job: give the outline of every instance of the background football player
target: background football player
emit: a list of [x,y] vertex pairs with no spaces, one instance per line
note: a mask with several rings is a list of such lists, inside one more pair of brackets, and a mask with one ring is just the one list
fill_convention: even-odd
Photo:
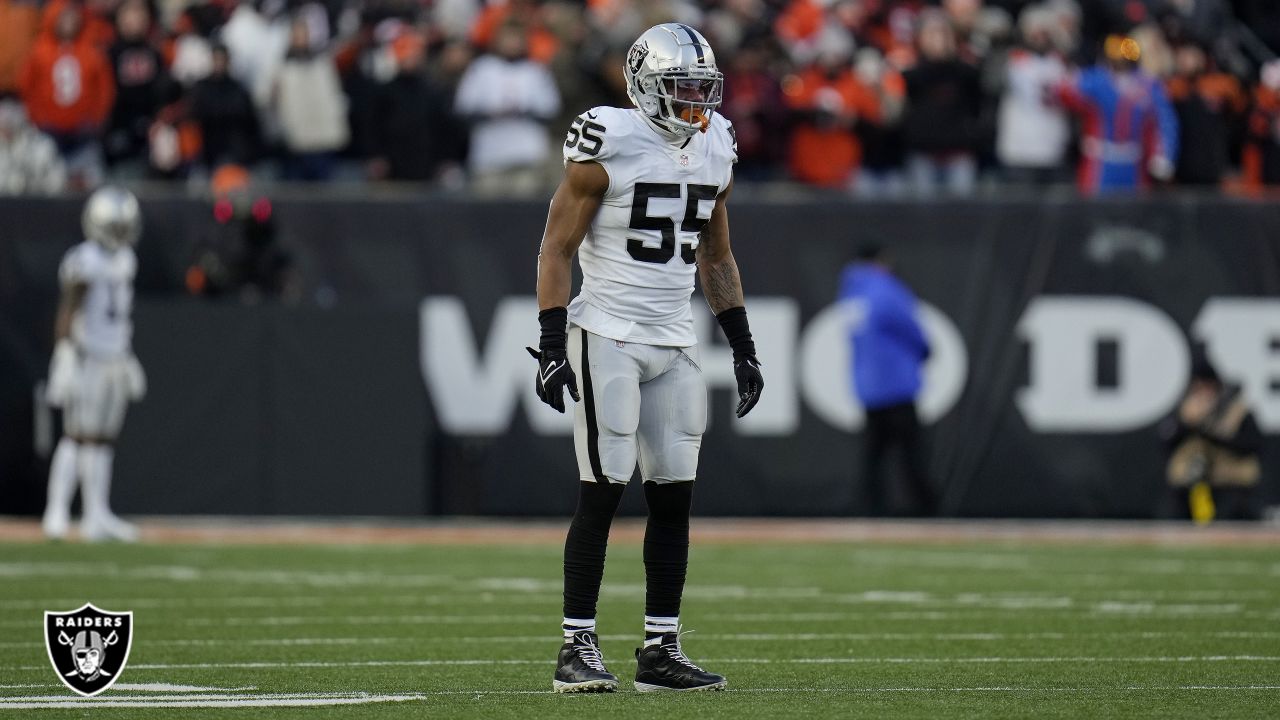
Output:
[[144,372],[131,349],[133,284],[136,268],[135,245],[141,233],[141,214],[137,199],[126,190],[108,186],[95,192],[86,203],[81,220],[86,239],[67,252],[59,268],[61,295],[55,326],[56,343],[49,374],[48,399],[53,406],[62,408],[64,432],[51,462],[47,504],[42,524],[45,535],[56,540],[66,536],[77,476],[80,481],[83,512],[80,535],[87,540],[136,540],[137,528],[114,515],[108,507],[114,444],[122,425],[128,401],[142,399],[146,386]]
[[[649,513],[643,549],[647,580],[644,647],[637,649],[636,688],[641,691],[723,689],[727,680],[692,663],[681,650],[678,621],[687,567],[691,498],[707,416],[707,392],[700,368],[690,298],[697,274],[704,294],[732,346],[742,417],[755,405],[764,386],[746,316],[738,270],[730,248],[726,204],[732,185],[737,146],[730,122],[714,112],[720,104],[723,79],[710,46],[696,30],[670,22],[646,30],[631,48],[624,71],[634,109],[596,107],[575,119],[564,144],[565,175],[552,200],[539,258],[538,282],[541,334],[536,388],[541,399],[563,413],[566,388],[575,402],[575,444],[580,476],[578,504],[567,537],[564,558],[564,638],[552,686],[558,692],[616,690],[617,680],[606,668],[599,649],[595,618],[609,529],[623,491],[639,463]],[[583,274],[581,292],[570,304],[572,259],[577,254]]]

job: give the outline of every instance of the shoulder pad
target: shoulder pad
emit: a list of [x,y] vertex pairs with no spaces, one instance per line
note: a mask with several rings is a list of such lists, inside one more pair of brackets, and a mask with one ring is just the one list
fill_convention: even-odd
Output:
[[627,116],[628,110],[605,106],[598,106],[581,114],[574,119],[566,134],[563,151],[565,161],[582,162],[601,162],[614,155],[620,150],[625,137],[631,133],[633,120]]
[[738,148],[736,136],[736,131],[733,126],[731,121],[719,112],[713,114],[711,125],[709,132],[718,134],[723,140],[730,156],[730,161],[736,163],[738,159]]
[[69,249],[64,255],[59,267],[59,280],[64,286],[87,283],[93,273],[94,259],[91,255],[93,249],[88,242],[83,242]]

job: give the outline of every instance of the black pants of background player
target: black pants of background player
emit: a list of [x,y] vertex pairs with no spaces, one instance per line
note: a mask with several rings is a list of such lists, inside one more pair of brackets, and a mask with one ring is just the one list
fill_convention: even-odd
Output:
[[870,517],[888,515],[887,497],[891,497],[892,475],[885,471],[893,466],[886,461],[896,456],[915,506],[912,514],[928,516],[936,514],[936,496],[927,475],[919,422],[914,402],[907,402],[866,411],[864,437],[864,467],[861,511]]

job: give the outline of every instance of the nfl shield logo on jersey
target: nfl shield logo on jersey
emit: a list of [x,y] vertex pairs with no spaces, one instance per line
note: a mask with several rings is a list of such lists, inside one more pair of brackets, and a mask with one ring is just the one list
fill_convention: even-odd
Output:
[[87,603],[77,610],[65,612],[46,611],[44,624],[46,645],[50,660],[61,681],[74,692],[87,697],[97,695],[113,685],[126,665],[131,647],[133,612],[106,612]]

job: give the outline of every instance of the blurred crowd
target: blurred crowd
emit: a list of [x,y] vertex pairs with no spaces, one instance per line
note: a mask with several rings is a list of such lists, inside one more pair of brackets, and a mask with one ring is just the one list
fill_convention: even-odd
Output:
[[736,124],[742,182],[787,182],[876,197],[910,194],[968,194],[978,188],[1076,183],[1086,193],[1128,191],[1160,184],[1256,189],[1280,181],[1280,1],[1267,0],[324,0],[0,0],[0,195],[88,189],[110,179],[206,183],[230,166],[252,178],[350,182],[412,181],[488,195],[544,193],[558,175],[560,141],[573,116],[596,104],[628,106],[621,67],[630,42],[649,25],[674,20],[696,26],[708,37],[726,79],[723,113]]

